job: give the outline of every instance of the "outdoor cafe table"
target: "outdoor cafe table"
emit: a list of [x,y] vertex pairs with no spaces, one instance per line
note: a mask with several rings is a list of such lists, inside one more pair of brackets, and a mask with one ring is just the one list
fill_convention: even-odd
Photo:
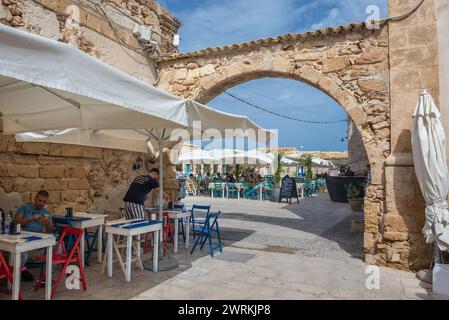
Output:
[[[164,214],[168,214],[170,220],[175,220],[174,229],[174,253],[178,253],[178,247],[179,219],[183,219],[184,221],[185,230],[186,236],[186,243],[185,245],[186,249],[189,249],[190,243],[190,224],[189,219],[191,215],[191,211],[183,210],[184,211],[178,210],[166,210],[168,211],[163,211]],[[160,220],[160,216],[159,212],[149,210],[150,214],[153,214],[157,216],[156,220]]]
[[[103,232],[103,225],[105,225],[108,216],[103,214],[83,213],[74,213],[73,218],[69,218],[64,215],[60,215],[56,214],[55,216],[67,218],[66,219],[70,222],[71,226],[76,229],[83,230],[87,233],[87,228],[98,227],[97,244],[97,251],[98,253],[97,258],[97,262],[100,263],[102,262],[102,246],[103,238],[102,240]],[[82,253],[83,253],[81,257],[83,269],[85,265],[85,241],[80,241],[80,249]]]
[[12,299],[17,301],[19,297],[21,273],[20,271],[21,265],[21,253],[44,248],[46,249],[46,269],[45,300],[51,300],[52,270],[52,249],[56,242],[55,237],[51,234],[47,234],[27,232],[24,231],[19,235],[0,234],[0,250],[2,251],[9,252],[13,267]]
[[[214,197],[214,193],[213,192],[215,188],[215,184],[216,183],[212,182],[210,184],[209,182],[208,189],[209,189],[211,193],[211,197],[213,198]],[[225,182],[221,182],[222,198],[225,198],[225,189],[227,189],[227,183]]]
[[[113,221],[106,224],[107,242],[107,265],[108,277],[112,277],[113,271],[113,248],[115,250],[119,260],[121,268],[125,276],[126,282],[130,282],[131,281],[132,247],[133,237],[137,236],[136,245],[137,243],[136,253],[140,268],[143,269],[142,263],[140,259],[140,236],[146,234],[155,232],[153,250],[153,272],[158,272],[158,263],[159,255],[158,251],[159,243],[159,233],[162,232],[162,223],[157,221],[137,220],[120,220],[118,221]],[[126,237],[126,258],[124,265],[116,242],[113,235],[123,236]]]
[[175,234],[174,241],[174,253],[178,253],[179,223],[179,219],[183,219],[185,227],[185,233],[186,241],[185,245],[186,249],[189,249],[190,243],[190,221],[191,212],[189,211],[165,211],[167,212],[170,219],[175,220],[174,233]]

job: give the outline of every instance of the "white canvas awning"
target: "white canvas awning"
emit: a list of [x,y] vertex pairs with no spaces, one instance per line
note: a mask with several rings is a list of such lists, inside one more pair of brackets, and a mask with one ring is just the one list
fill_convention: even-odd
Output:
[[211,164],[217,161],[216,157],[209,151],[205,150],[193,150],[195,151],[180,154],[178,160],[178,164],[183,163],[190,164],[188,163],[203,164]]
[[187,115],[184,109],[185,101],[136,79],[92,57],[69,45],[22,31],[0,24],[0,41],[1,45],[0,66],[0,111],[2,115],[4,133],[11,133],[74,128],[107,129],[134,129],[156,127],[178,127],[187,125]]
[[282,165],[287,166],[297,166],[300,164],[296,161],[294,161],[289,159],[285,157],[282,157],[281,161]]
[[[0,112],[3,125],[3,132],[7,134],[20,134],[16,137],[21,141],[41,141],[86,145],[146,152],[150,140],[156,141],[160,148],[169,142],[173,131],[184,128],[191,130],[195,121],[202,121],[203,127],[201,131],[212,128],[224,133],[227,129],[262,129],[247,118],[220,112],[190,100],[183,100],[168,93],[155,88],[84,53],[72,46],[0,24]],[[160,185],[163,190],[163,174],[161,170]],[[161,211],[163,202],[161,193],[160,203]],[[163,161],[161,152],[161,168]]]
[[273,154],[270,154],[256,150],[252,150],[248,151],[238,152],[234,157],[235,164],[263,165],[272,165],[274,161],[274,158]]
[[[328,160],[323,159],[318,157],[312,157],[312,166],[316,168],[331,168],[335,167],[334,163]],[[303,153],[294,153],[286,155],[285,158],[286,159],[292,160],[298,162],[299,165],[304,165],[305,161],[304,157],[307,153],[305,152]]]
[[148,150],[147,144],[151,140],[157,148],[161,140],[168,144],[174,131],[183,128],[191,131],[196,121],[201,121],[201,131],[214,129],[225,137],[226,130],[242,130],[253,129],[256,133],[260,130],[267,132],[244,116],[234,115],[216,110],[191,100],[183,100],[113,68],[69,45],[22,31],[0,24],[0,41],[1,45],[0,66],[0,112],[2,116],[4,133],[34,133],[17,136],[19,141],[34,141],[37,137],[43,141],[94,146],[144,152]]

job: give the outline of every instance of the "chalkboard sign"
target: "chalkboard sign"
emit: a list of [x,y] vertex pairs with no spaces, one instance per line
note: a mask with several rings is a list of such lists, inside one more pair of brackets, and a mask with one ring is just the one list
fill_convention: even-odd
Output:
[[281,188],[280,192],[279,203],[282,202],[282,199],[287,199],[287,200],[291,205],[292,201],[292,198],[296,198],[299,204],[299,202],[300,202],[295,179],[293,178],[288,177],[284,177],[282,180]]

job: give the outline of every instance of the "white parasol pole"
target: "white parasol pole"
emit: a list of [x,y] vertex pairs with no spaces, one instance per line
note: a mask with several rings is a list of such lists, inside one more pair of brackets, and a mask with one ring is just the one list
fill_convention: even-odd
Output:
[[[159,171],[160,180],[159,185],[160,189],[159,196],[159,211],[160,221],[163,223],[164,200],[163,194],[164,190],[164,183],[163,178],[164,180],[163,161],[164,161],[163,148],[164,143],[163,142],[163,136],[160,136],[159,141]],[[160,236],[161,241],[163,241],[163,231],[162,233],[161,231]]]

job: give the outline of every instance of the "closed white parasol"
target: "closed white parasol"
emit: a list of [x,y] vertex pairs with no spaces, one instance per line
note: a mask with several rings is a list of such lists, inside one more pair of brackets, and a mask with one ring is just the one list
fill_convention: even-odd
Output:
[[412,136],[412,146],[416,173],[426,204],[426,220],[423,232],[426,238],[427,243],[436,243],[440,250],[445,251],[449,249],[449,215],[447,199],[449,186],[449,176],[446,159],[446,140],[445,133],[440,118],[440,114],[430,94],[426,90],[420,95],[419,100],[414,116],[414,124]]

